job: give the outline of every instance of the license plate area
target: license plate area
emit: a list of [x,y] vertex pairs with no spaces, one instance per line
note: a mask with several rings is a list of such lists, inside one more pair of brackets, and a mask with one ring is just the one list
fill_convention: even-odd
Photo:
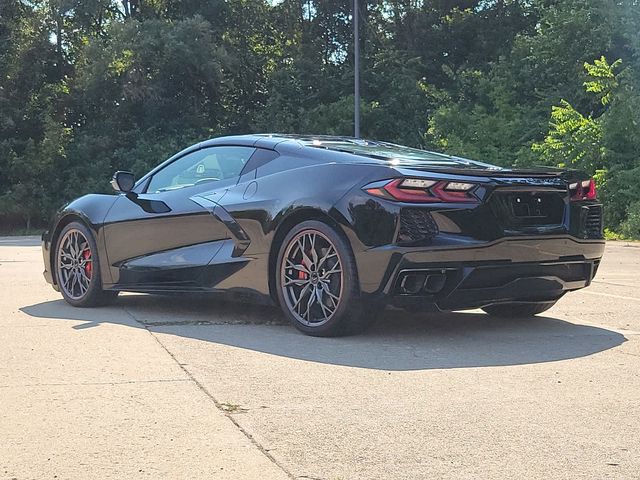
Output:
[[534,221],[537,219],[546,219],[550,218],[549,206],[550,207],[548,199],[538,194],[516,194],[510,196],[512,215],[516,218]]
[[499,223],[507,230],[521,230],[530,227],[562,227],[565,214],[565,192],[549,191],[512,191],[494,192],[490,201],[492,209]]

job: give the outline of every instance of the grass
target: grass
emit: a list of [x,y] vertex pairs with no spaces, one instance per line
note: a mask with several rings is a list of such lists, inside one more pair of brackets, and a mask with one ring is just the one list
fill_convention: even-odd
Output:
[[606,240],[623,241],[638,241],[638,239],[630,237],[621,233],[616,232],[605,227],[604,232],[604,236]]

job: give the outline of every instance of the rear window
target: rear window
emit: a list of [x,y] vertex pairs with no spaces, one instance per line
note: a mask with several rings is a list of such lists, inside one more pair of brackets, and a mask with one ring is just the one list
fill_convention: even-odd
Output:
[[490,166],[478,162],[435,152],[408,147],[389,143],[365,140],[331,140],[314,139],[303,142],[306,146],[320,148],[363,156],[378,160],[387,161],[393,164],[402,164],[406,165],[415,164],[424,164],[452,166],[459,165]]

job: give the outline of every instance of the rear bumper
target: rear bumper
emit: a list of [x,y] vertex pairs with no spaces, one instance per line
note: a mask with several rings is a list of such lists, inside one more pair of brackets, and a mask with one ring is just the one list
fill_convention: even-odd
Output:
[[[427,307],[431,306],[441,310],[452,310],[481,307],[497,303],[514,302],[532,302],[556,300],[569,291],[581,289],[589,285],[597,269],[599,261],[595,261],[505,264],[491,264],[475,266],[463,266],[459,268],[421,270],[405,270],[401,272],[390,296],[392,304],[402,307],[417,306]],[[425,280],[436,278],[443,280],[430,283],[443,286],[440,290],[435,291],[427,286],[416,292],[414,287],[409,293],[401,287],[404,278],[418,279],[412,285],[419,285],[424,273]],[[429,272],[437,272],[435,277]]]
[[580,289],[589,285],[596,272],[604,250],[604,241],[586,241],[567,236],[548,238],[511,238],[478,245],[451,245],[444,247],[403,248],[396,246],[388,246],[374,249],[362,253],[357,258],[362,290],[365,295],[385,297],[387,302],[402,307],[414,306],[427,309],[450,310],[479,307],[502,302],[555,300],[568,291]]

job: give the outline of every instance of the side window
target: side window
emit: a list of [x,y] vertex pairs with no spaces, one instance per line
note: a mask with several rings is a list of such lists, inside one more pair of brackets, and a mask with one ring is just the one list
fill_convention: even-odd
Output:
[[205,148],[186,155],[173,162],[155,174],[151,179],[147,188],[147,193],[155,193],[189,187],[206,182],[213,182],[238,177],[248,160],[255,151],[253,147],[233,146],[222,146]]
[[257,148],[255,152],[248,162],[246,163],[242,172],[242,176],[270,162],[280,155],[275,151],[261,148]]

